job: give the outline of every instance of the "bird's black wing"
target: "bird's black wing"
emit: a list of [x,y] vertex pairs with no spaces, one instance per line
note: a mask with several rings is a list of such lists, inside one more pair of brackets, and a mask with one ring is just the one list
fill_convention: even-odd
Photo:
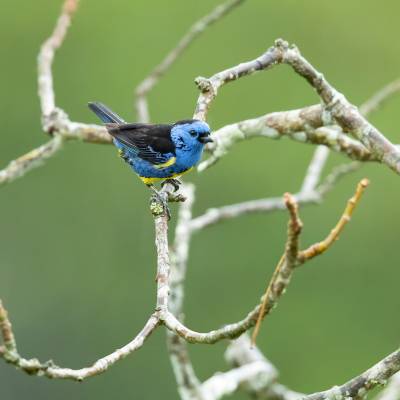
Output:
[[109,133],[131,152],[135,155],[154,164],[163,164],[169,161],[175,154],[175,146],[171,138],[171,125],[163,124],[144,124],[134,123],[132,124],[107,124],[107,128]]

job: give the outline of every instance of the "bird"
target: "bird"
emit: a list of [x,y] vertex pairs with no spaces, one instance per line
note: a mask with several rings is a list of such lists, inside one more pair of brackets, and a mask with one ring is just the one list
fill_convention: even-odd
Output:
[[213,141],[209,125],[204,121],[193,119],[181,120],[171,124],[128,123],[102,103],[98,102],[89,102],[88,107],[102,120],[108,132],[113,138],[113,143],[117,147],[120,157],[129,165],[142,181],[146,185],[156,193],[155,183],[161,181],[162,186],[167,182],[171,183],[176,191],[180,184],[179,177],[188,172],[198,163],[202,155],[205,144]]

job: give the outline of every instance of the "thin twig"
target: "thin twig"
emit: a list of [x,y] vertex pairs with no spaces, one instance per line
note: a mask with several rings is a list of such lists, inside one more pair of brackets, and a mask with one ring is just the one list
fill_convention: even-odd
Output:
[[135,103],[138,119],[141,123],[146,123],[150,122],[150,117],[148,108],[147,95],[152,90],[159,80],[190,45],[190,44],[213,24],[221,19],[235,8],[244,2],[246,0],[230,0],[225,3],[219,5],[208,14],[193,24],[185,35],[180,40],[176,46],[167,55],[137,87],[135,91],[136,99]]
[[328,158],[329,154],[329,148],[324,146],[318,146],[314,152],[313,156],[307,170],[303,183],[301,187],[300,192],[311,192],[315,191],[315,190],[318,185],[320,181],[323,168]]
[[400,79],[396,79],[385,86],[377,92],[368,100],[360,106],[359,110],[362,115],[367,115],[375,111],[381,107],[383,103],[389,99],[392,96],[396,94],[400,91]]
[[43,164],[45,160],[51,157],[62,148],[63,138],[57,134],[47,143],[12,161],[11,161],[7,167],[0,171],[0,185],[10,182],[22,176],[27,172]]
[[255,327],[252,336],[252,345],[254,346],[259,332],[262,320],[266,314],[274,305],[283,292],[283,290],[288,286],[292,274],[297,262],[299,247],[299,239],[303,225],[298,213],[298,205],[292,195],[287,192],[284,196],[284,202],[289,212],[290,218],[288,223],[287,238],[285,252],[282,256],[274,272],[265,292]]
[[5,348],[4,352],[13,353],[17,353],[16,341],[12,330],[12,326],[10,321],[8,317],[8,312],[4,307],[0,298],[0,330],[3,341]]
[[43,363],[36,359],[26,359],[19,355],[14,334],[7,313],[0,300],[0,331],[3,339],[4,347],[0,353],[0,356],[4,358],[6,362],[10,363],[23,371],[31,375],[45,376],[49,378],[70,379],[80,381],[85,379],[102,373],[115,363],[141,347],[145,341],[159,324],[159,317],[155,314],[151,316],[139,334],[128,344],[108,355],[96,361],[92,366],[76,370],[56,366],[51,360]]
[[345,209],[340,219],[337,224],[323,241],[316,243],[312,245],[308,248],[300,252],[298,256],[299,260],[299,263],[303,263],[323,253],[338,239],[340,234],[343,230],[346,225],[350,220],[355,208],[359,202],[364,191],[370,182],[366,179],[363,179],[358,185],[355,193],[353,197],[349,200]]
[[[238,322],[226,325],[222,328],[203,333],[194,331],[187,327],[182,323],[169,311],[165,311],[160,317],[167,328],[176,333],[187,341],[193,343],[212,344],[224,339],[232,339],[236,338],[248,330],[256,324],[264,300],[264,296],[260,303],[252,310],[248,314],[245,318]],[[299,252],[298,257],[294,257],[298,247],[298,241],[301,228],[301,224],[297,214],[297,208],[294,206],[295,202],[295,198],[287,195],[286,200],[291,216],[289,232],[291,236],[288,239],[288,243],[285,252],[285,261],[279,268],[276,277],[270,281],[271,288],[270,295],[265,307],[263,317],[269,313],[290,282],[290,279],[295,267],[300,265],[309,259]],[[355,206],[359,200],[367,181],[364,179],[359,184],[357,188],[356,195],[350,200],[351,206],[346,207],[345,215],[340,219],[346,219],[352,213]],[[340,223],[339,233],[342,228],[342,223]]]
[[381,162],[388,166],[400,175],[400,149],[391,143],[378,129],[368,122],[358,110],[345,97],[329,84],[322,74],[317,71],[301,54],[299,50],[293,46],[289,47],[288,43],[279,38],[273,47],[257,58],[251,61],[243,63],[214,75],[210,78],[198,77],[196,82],[201,93],[197,101],[194,118],[205,120],[210,106],[217,95],[219,88],[228,83],[259,71],[267,69],[279,64],[289,64],[295,72],[304,78],[317,92],[324,104],[324,110],[328,112],[345,133],[350,133],[358,140]]
[[[184,282],[185,281],[191,234],[189,227],[189,223],[192,217],[192,209],[194,201],[194,185],[190,184],[185,184],[180,190],[186,201],[181,203],[178,215],[173,248],[171,252],[171,266],[170,283],[169,310],[183,322],[183,316]],[[169,355],[180,395],[182,400],[205,399],[201,389],[200,383],[195,373],[189,354],[186,342],[174,332],[167,330],[167,344]]]
[[303,397],[303,400],[318,400],[346,398],[356,399],[360,399],[365,397],[367,393],[376,387],[385,385],[388,379],[400,370],[400,349],[387,356],[365,372],[340,386],[335,386],[328,390],[308,395]]
[[279,376],[276,368],[263,354],[257,347],[251,345],[251,341],[246,333],[229,344],[225,353],[225,359],[232,368],[236,368],[255,363],[263,363],[265,370],[263,376],[250,377],[247,381],[242,384],[241,388],[255,398],[260,400],[265,399],[272,400],[298,400],[302,398],[304,394],[293,391],[277,382]]
[[[216,208],[211,208],[205,211],[202,215],[198,216],[191,220],[190,227],[193,232],[199,231],[207,227],[214,225],[223,221],[233,219],[245,215],[253,213],[270,212],[278,210],[285,210],[286,207],[282,197],[271,197],[263,199],[252,200]],[[299,192],[293,196],[297,203],[303,205],[320,203],[329,191],[333,189],[340,179],[359,168],[361,164],[354,162],[333,168],[332,172],[326,177],[314,191],[310,192]]]
[[[61,14],[51,35],[44,43],[41,48],[38,58],[38,91],[41,104],[42,116],[44,125],[48,125],[46,119],[50,118],[51,115],[56,107],[52,72],[52,65],[56,51],[62,44],[65,38],[73,16],[78,6],[78,0],[65,0],[64,3]],[[49,127],[46,126],[45,131],[48,131]]]

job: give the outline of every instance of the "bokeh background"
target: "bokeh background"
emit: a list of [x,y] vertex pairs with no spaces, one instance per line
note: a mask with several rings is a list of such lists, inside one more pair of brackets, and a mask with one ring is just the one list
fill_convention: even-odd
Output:
[[[45,166],[0,189],[0,295],[10,313],[21,353],[26,357],[50,358],[60,365],[81,368],[131,340],[153,309],[155,296],[155,255],[152,219],[147,210],[148,192],[117,156],[112,146],[71,143]],[[299,391],[310,392],[340,384],[398,347],[400,324],[398,317],[400,268],[398,263],[400,178],[384,166],[375,164],[345,178],[321,205],[302,208],[304,246],[322,238],[332,228],[360,177],[369,177],[372,183],[355,216],[338,243],[330,251],[299,270],[279,306],[266,321],[257,342],[279,369],[282,382]],[[279,36],[297,44],[313,64],[355,104],[360,104],[385,83],[400,76],[398,1],[280,1],[250,0],[198,39],[150,95],[152,120],[168,122],[191,116],[198,93],[192,80],[199,75],[208,76],[224,68],[258,56]],[[132,103],[134,87],[179,39],[191,23],[218,4],[214,0],[160,2],[117,0],[113,2],[84,0],[54,66],[57,101],[75,121],[98,122],[85,106],[90,99],[103,101],[129,120],[135,120]],[[243,217],[208,229],[194,237],[188,273],[185,309],[189,326],[204,331],[242,318],[258,299],[283,249],[287,217],[284,212]],[[47,140],[41,130],[36,81],[36,59],[39,46],[53,28],[62,0],[0,0],[1,113],[0,166]],[[141,350],[114,366],[107,373],[80,383],[30,377],[0,362],[0,399],[136,399],[179,398],[165,347],[165,332],[160,328]],[[217,166],[201,174],[193,173],[186,178],[197,185],[196,215],[211,207],[298,190],[314,147],[284,140],[277,142],[260,139],[237,145]],[[309,105],[319,101],[308,85],[285,66],[237,82],[222,89],[208,117],[213,127],[270,112]],[[190,345],[197,373],[203,380],[217,370],[227,369],[223,357],[225,342],[212,346]],[[370,119],[397,144],[400,97],[393,99]],[[332,155],[327,169],[346,160],[341,155]],[[243,394],[236,394],[235,399],[248,398]]]

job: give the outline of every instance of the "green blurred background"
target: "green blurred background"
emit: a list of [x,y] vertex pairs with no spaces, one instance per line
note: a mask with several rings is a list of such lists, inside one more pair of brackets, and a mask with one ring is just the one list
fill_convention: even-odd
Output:
[[[21,353],[26,357],[52,358],[57,364],[76,368],[85,366],[129,341],[142,326],[155,304],[155,256],[152,218],[147,211],[148,191],[116,155],[112,146],[71,143],[47,164],[0,190],[0,295],[9,311]],[[280,370],[282,382],[299,391],[312,392],[343,382],[395,349],[399,342],[399,278],[398,251],[400,178],[383,166],[373,164],[345,178],[321,205],[302,208],[304,225],[303,245],[321,239],[333,226],[360,177],[368,176],[373,183],[342,238],[328,253],[299,270],[277,310],[265,321],[258,343]],[[192,79],[199,75],[206,76],[260,54],[279,36],[297,44],[308,59],[357,105],[386,83],[399,76],[398,26],[399,2],[294,0],[271,1],[250,0],[208,31],[185,54],[149,96],[152,120],[165,122],[190,117],[198,94]],[[57,55],[54,70],[57,103],[66,110],[74,121],[97,122],[85,105],[90,100],[103,101],[128,120],[135,120],[132,104],[134,87],[178,40],[194,20],[212,10],[217,1],[171,0],[167,2],[83,0],[67,40]],[[283,249],[287,216],[280,213],[248,216],[207,229],[194,237],[188,273],[185,309],[189,326],[204,331],[242,318],[258,299]],[[49,139],[41,132],[36,83],[36,59],[39,46],[53,28],[62,1],[53,0],[0,0],[0,58],[1,165]],[[165,332],[160,328],[141,349],[106,372],[81,384],[28,376],[0,362],[0,399],[141,399],[177,399],[176,387],[165,347]],[[211,207],[298,190],[314,147],[284,140],[277,142],[260,139],[237,145],[217,166],[201,174],[193,173],[186,178],[197,185],[196,215]],[[319,100],[310,88],[287,67],[280,67],[228,85],[220,93],[208,117],[214,129],[232,121],[312,104]],[[197,374],[202,380],[227,367],[223,360],[225,342],[212,346],[190,345]],[[372,121],[397,144],[400,96],[372,116]],[[341,155],[332,155],[328,168],[345,160]],[[245,394],[236,394],[235,399],[246,399]]]

